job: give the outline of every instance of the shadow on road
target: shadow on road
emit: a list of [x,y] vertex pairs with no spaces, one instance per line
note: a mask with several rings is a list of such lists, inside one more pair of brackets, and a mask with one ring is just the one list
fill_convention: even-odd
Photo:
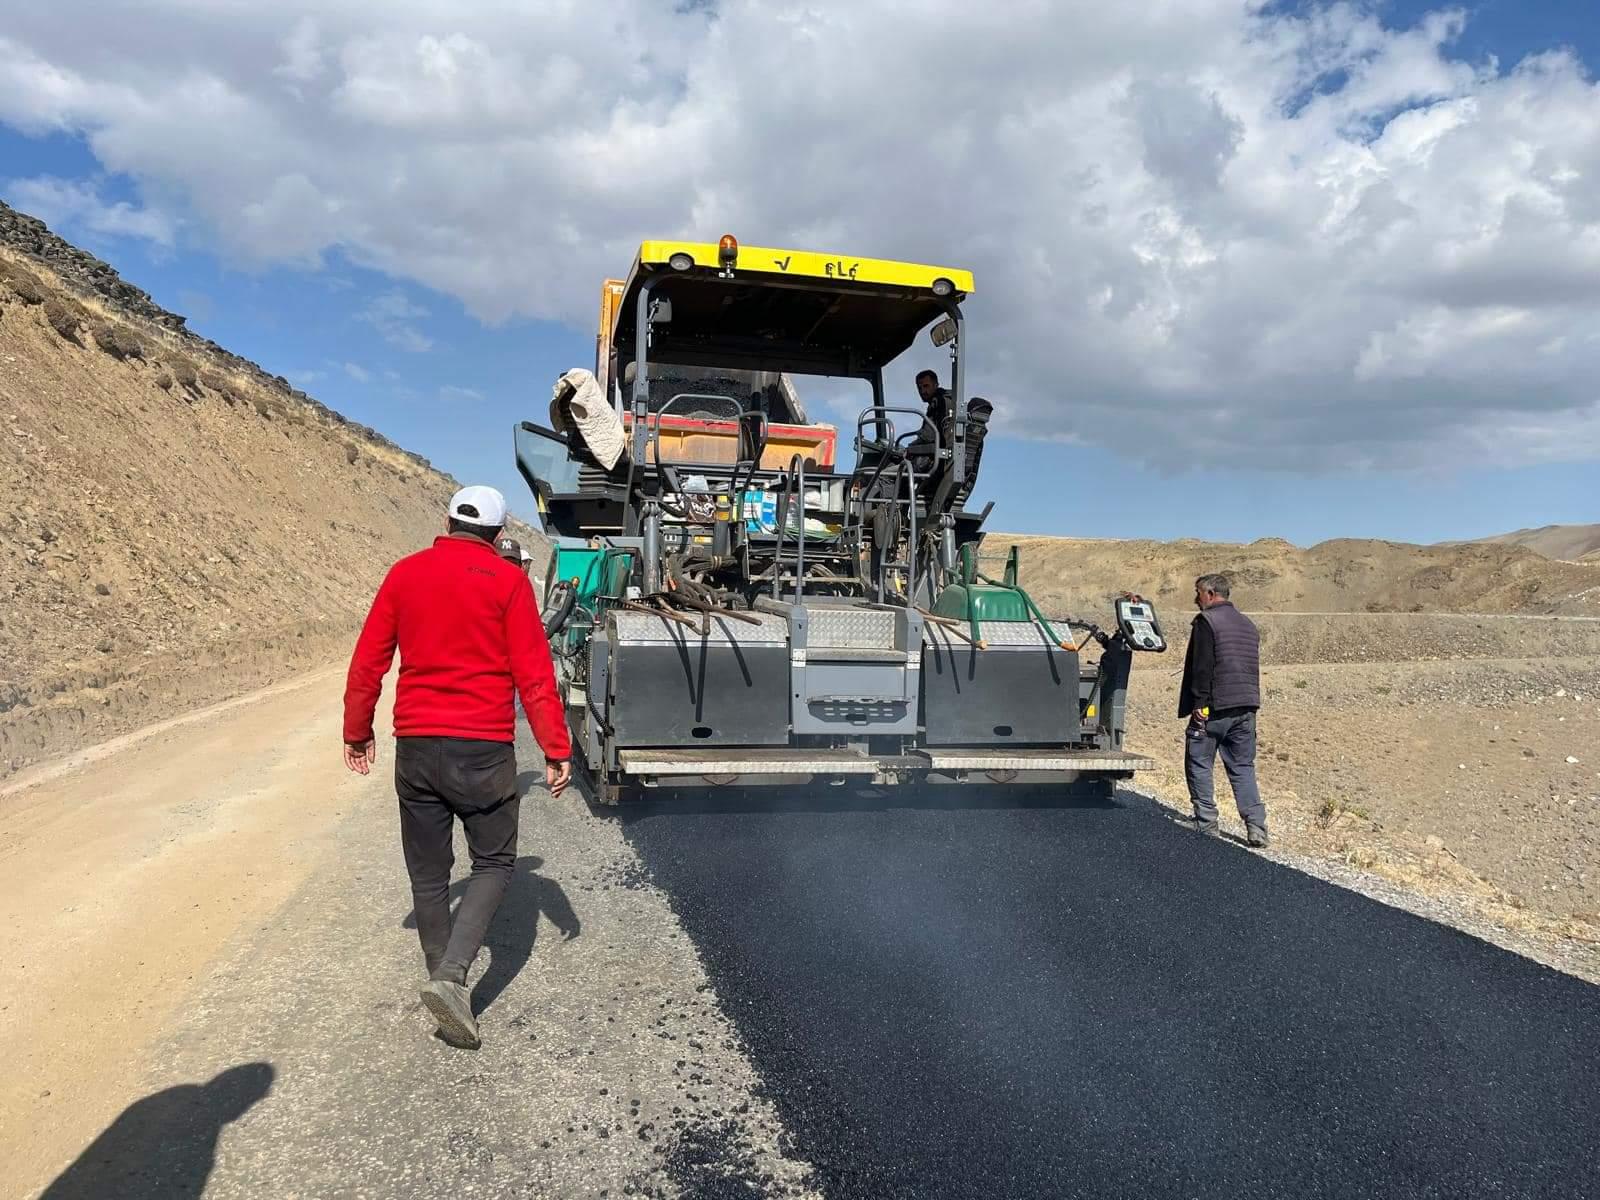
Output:
[[262,1061],[226,1069],[205,1084],[184,1084],[163,1090],[131,1104],[42,1194],[39,1200],[143,1200],[179,1200],[202,1195],[214,1164],[217,1143],[223,1127],[242,1116],[270,1092],[275,1076],[274,1067]]
[[[531,958],[537,936],[539,919],[542,914],[556,929],[564,941],[579,937],[582,924],[560,884],[537,873],[544,862],[539,856],[519,856],[500,907],[484,940],[490,963],[474,987],[472,999],[474,1013],[481,1015],[506,989]],[[469,880],[464,876],[454,881],[449,890],[450,903],[457,906]],[[416,929],[416,915],[413,909],[403,920],[403,928]]]

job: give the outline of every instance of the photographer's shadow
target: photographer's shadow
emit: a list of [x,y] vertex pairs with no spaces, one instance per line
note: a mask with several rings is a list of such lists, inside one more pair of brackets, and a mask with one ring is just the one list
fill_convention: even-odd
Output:
[[[489,964],[472,991],[473,1014],[479,1015],[497,1000],[530,960],[536,941],[541,913],[556,929],[564,942],[579,937],[582,925],[560,884],[537,873],[544,860],[532,855],[518,857],[501,904],[490,926],[483,948],[489,953]],[[453,881],[449,893],[453,912],[469,881],[465,877]],[[403,927],[414,930],[417,922],[414,910],[405,917]]]

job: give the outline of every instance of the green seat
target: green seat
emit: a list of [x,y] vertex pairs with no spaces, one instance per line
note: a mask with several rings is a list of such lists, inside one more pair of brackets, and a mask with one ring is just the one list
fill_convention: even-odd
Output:
[[982,629],[985,623],[1036,623],[1052,642],[1066,649],[1076,649],[1070,643],[1062,640],[1051,627],[1036,603],[1020,585],[1019,551],[1015,545],[1010,548],[1003,578],[997,581],[978,571],[975,545],[967,542],[960,550],[958,580],[946,585],[934,600],[933,614],[967,623],[972,643],[982,647]]
[[981,623],[1000,622],[1026,622],[1031,619],[1023,597],[1017,590],[975,583],[971,584],[951,584],[942,590],[933,608],[935,615],[966,621],[975,618]]

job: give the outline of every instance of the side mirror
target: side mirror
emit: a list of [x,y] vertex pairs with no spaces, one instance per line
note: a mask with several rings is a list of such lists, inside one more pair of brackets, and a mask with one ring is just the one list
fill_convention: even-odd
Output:
[[672,305],[669,298],[663,297],[651,301],[649,313],[649,319],[652,324],[664,324],[672,322]]
[[935,347],[941,347],[954,340],[957,334],[957,325],[953,317],[946,317],[931,328],[930,333],[930,339]]

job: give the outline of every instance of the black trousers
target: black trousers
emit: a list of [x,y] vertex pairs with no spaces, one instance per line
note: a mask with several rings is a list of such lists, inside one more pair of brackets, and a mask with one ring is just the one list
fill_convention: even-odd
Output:
[[[516,857],[520,801],[516,789],[516,765],[513,744],[447,737],[403,737],[396,740],[395,777],[400,810],[402,846],[412,888],[418,932],[429,977],[463,983],[511,878]],[[453,923],[449,905],[449,886],[453,861],[453,820],[462,820],[473,868]]]

